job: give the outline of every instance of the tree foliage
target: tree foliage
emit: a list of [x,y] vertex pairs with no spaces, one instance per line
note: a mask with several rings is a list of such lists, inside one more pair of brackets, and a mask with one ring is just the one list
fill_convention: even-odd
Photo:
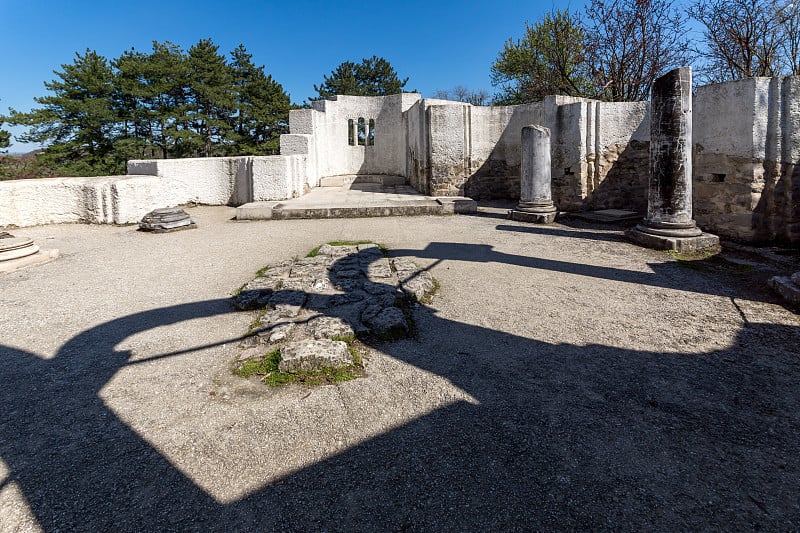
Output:
[[265,74],[263,66],[256,66],[242,44],[232,52],[229,62],[210,39],[203,39],[186,51],[171,42],[154,42],[150,53],[144,53],[131,49],[110,61],[91,50],[76,55],[72,63],[63,65],[54,80],[44,84],[51,94],[34,100],[41,106],[27,113],[11,110],[9,116],[0,118],[13,125],[25,125],[29,130],[18,138],[22,141],[40,143],[47,147],[37,157],[40,163],[45,163],[62,175],[92,175],[124,172],[126,160],[136,158],[162,158],[276,153],[279,134],[287,131],[289,99],[281,85]]
[[381,57],[373,56],[369,58],[364,58],[361,63],[355,63],[348,61],[342,63],[327,76],[323,77],[323,82],[320,86],[314,85],[320,99],[340,95],[373,96],[380,96],[401,93],[409,78],[401,80],[395,70],[387,60]]
[[597,98],[612,101],[642,100],[647,98],[653,81],[666,70],[690,63],[691,57],[684,13],[674,7],[673,0],[589,0],[582,16],[563,10],[552,11],[534,25],[527,25],[524,37],[518,40],[509,40],[492,66],[492,82],[502,90],[495,100],[500,103],[523,103],[539,100],[550,94]]
[[463,102],[478,106],[488,105],[489,101],[489,96],[487,92],[483,90],[471,90],[464,86],[460,85],[458,85],[448,90],[438,90],[434,93],[433,98]]
[[586,9],[586,33],[588,37],[588,54],[595,97],[611,101],[634,101],[647,99],[654,80],[668,70],[689,64],[693,61],[687,26],[688,21],[683,10],[676,8],[673,0],[591,0]]
[[556,10],[546,14],[543,19],[531,25],[526,24],[525,35],[520,39],[507,41],[491,68],[492,84],[501,88],[501,93],[495,97],[495,103],[516,104],[540,100],[547,95],[558,94],[574,96],[587,96],[591,94],[586,51],[587,38],[580,20],[567,10]]
[[800,5],[793,1],[765,0],[696,0],[689,9],[690,15],[703,25],[703,40],[697,48],[703,62],[700,70],[703,81],[716,82],[755,76],[771,76],[783,74],[800,74]]

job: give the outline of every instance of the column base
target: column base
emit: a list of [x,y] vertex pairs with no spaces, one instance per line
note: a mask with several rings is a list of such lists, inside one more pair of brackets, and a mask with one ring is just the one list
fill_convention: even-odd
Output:
[[509,218],[516,221],[533,223],[546,224],[553,223],[557,215],[557,211],[554,207],[554,210],[549,212],[541,212],[521,211],[517,209],[511,210],[509,212]]
[[521,201],[515,209],[509,211],[509,216],[512,220],[524,222],[542,223],[547,224],[554,222],[558,211],[552,202],[527,202]]
[[10,260],[0,261],[0,273],[5,273],[14,271],[28,266],[45,263],[53,260],[59,257],[59,251],[55,249],[48,250],[40,250],[31,255]]
[[697,235],[682,236],[655,234],[648,230],[652,229],[642,225],[638,225],[634,228],[630,229],[625,232],[626,237],[631,241],[641,246],[661,250],[671,250],[682,253],[695,251],[710,247],[719,245],[719,237],[715,235],[702,232],[697,228]]
[[800,272],[796,272],[791,277],[787,276],[774,276],[768,280],[768,285],[779,294],[783,297],[784,300],[796,305],[800,305]]

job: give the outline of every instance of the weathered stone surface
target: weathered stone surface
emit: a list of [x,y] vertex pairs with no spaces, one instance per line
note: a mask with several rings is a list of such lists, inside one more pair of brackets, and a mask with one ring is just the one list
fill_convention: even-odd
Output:
[[35,254],[39,251],[39,247],[35,245],[32,239],[21,237],[11,237],[11,238],[0,239],[0,262],[18,259]]
[[309,331],[315,339],[326,339],[353,337],[355,334],[353,327],[347,322],[341,318],[328,316],[321,316],[311,320],[308,325]]
[[650,230],[657,229],[662,236],[664,231],[673,232],[667,236],[690,237],[701,234],[692,217],[692,77],[690,67],[682,67],[671,71],[657,79],[653,84],[651,106],[650,172],[648,192],[648,210],[644,225]]
[[714,235],[701,232],[701,235],[690,237],[678,237],[655,235],[639,230],[639,226],[625,231],[626,236],[633,242],[645,247],[662,250],[672,250],[681,253],[696,251],[707,248],[719,245],[719,237]]
[[277,343],[286,340],[295,328],[296,324],[292,322],[279,324],[270,329],[268,338],[270,343]]
[[434,291],[435,283],[433,278],[428,271],[419,271],[401,281],[401,284],[403,291],[413,296],[416,301],[421,301],[427,293]]
[[530,125],[522,128],[521,138],[522,142],[521,184],[520,201],[516,209],[511,211],[511,219],[519,221],[541,223],[552,223],[555,219],[557,209],[552,200],[550,129],[537,125]]
[[373,305],[366,308],[362,314],[361,319],[376,335],[384,337],[394,337],[405,336],[409,330],[408,324],[404,314],[398,307],[382,307],[379,305]]
[[780,294],[783,299],[793,304],[800,304],[800,272],[796,272],[791,277],[787,276],[775,276],[769,279],[768,282],[769,286],[779,294]]
[[242,351],[237,360],[240,362],[261,357],[265,355],[265,350],[263,346],[255,346],[253,347],[249,347]]
[[647,215],[644,222],[625,233],[634,243],[649,247],[682,251],[690,251],[716,245],[719,241],[716,236],[703,233],[692,218],[692,94],[691,71],[690,67],[683,67],[669,72],[655,81],[652,89],[651,115],[650,170]]
[[[235,301],[237,306],[250,309],[259,308],[265,309],[248,340],[240,344],[240,348],[260,348],[264,352],[280,347],[282,351],[281,371],[311,370],[352,363],[345,344],[346,357],[340,345],[330,344],[332,340],[374,335],[385,340],[406,337],[412,327],[403,310],[405,306],[434,289],[435,283],[431,275],[406,258],[385,259],[383,250],[374,245],[342,246],[326,246],[319,247],[318,256],[268,268],[247,284]],[[376,281],[369,281],[368,274]]]
[[3,231],[4,232],[0,232],[0,239],[12,238],[15,237],[11,234]]
[[381,257],[368,264],[367,269],[367,278],[371,281],[380,283],[392,277],[392,270],[388,259]]
[[352,365],[353,360],[345,342],[325,339],[318,340],[306,340],[287,343],[281,349],[281,358],[279,364],[279,371],[289,373],[296,373],[302,371],[317,371],[326,368],[337,368]]
[[196,225],[186,212],[179,208],[162,208],[156,209],[145,215],[141,220],[139,226],[140,230],[159,233],[175,231],[194,228]]
[[543,224],[549,224],[554,222],[558,212],[554,209],[550,212],[538,213],[517,210],[519,209],[511,210],[509,213],[511,219],[516,221]]
[[282,289],[272,294],[269,300],[269,305],[279,312],[281,316],[288,317],[294,317],[298,315],[307,297],[306,293],[301,290],[292,290]]

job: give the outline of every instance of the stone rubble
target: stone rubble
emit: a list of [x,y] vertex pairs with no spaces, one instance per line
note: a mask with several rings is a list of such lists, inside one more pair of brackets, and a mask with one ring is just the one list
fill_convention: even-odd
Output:
[[259,272],[258,276],[243,286],[234,302],[238,309],[263,311],[254,325],[254,334],[243,341],[238,361],[262,356],[277,349],[281,350],[280,372],[312,371],[354,365],[353,358],[346,344],[357,337],[374,337],[385,340],[407,337],[414,330],[406,311],[407,306],[432,294],[437,285],[433,277],[406,258],[387,258],[381,248],[374,244],[346,245],[334,246],[326,243],[318,249],[315,256],[271,265]]

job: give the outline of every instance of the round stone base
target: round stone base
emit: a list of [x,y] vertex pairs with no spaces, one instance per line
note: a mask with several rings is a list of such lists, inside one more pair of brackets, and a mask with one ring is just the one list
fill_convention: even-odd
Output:
[[39,247],[35,245],[32,239],[19,237],[13,237],[0,240],[0,261],[8,261],[17,259],[32,255],[39,251]]
[[637,225],[636,229],[644,233],[665,237],[684,238],[697,237],[703,233],[696,225],[695,220],[688,223],[674,223],[653,221],[645,219],[642,224]]
[[523,222],[546,224],[553,223],[557,215],[557,211],[554,207],[553,211],[539,212],[524,211],[516,209],[509,211],[509,217],[513,220]]

